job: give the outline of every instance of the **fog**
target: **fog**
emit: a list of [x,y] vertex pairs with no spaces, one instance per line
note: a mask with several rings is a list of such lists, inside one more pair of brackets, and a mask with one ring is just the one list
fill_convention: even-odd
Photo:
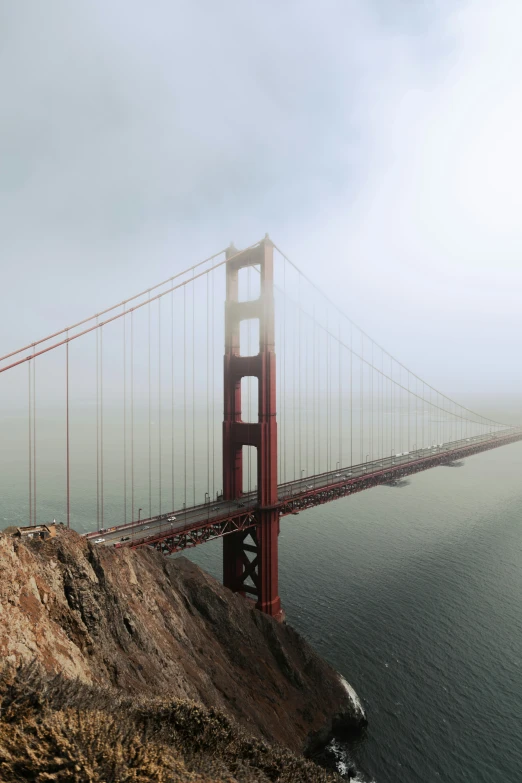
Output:
[[247,246],[267,233],[361,327],[428,382],[451,395],[518,393],[522,390],[520,293],[522,280],[522,225],[520,220],[522,57],[519,42],[522,6],[513,0],[409,4],[395,0],[264,3],[112,0],[58,0],[41,4],[0,2],[0,248],[2,269],[0,339],[5,352],[123,299],[229,244]]

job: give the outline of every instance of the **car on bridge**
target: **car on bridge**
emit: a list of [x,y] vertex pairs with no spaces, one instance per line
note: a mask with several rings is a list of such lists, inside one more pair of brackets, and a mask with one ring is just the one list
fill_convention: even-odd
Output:
[[96,544],[100,544],[105,542],[105,538],[101,537],[95,539],[94,543]]

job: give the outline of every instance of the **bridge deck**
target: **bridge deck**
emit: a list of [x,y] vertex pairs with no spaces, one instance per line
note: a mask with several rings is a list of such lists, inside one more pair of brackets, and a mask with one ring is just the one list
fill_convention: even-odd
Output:
[[[522,428],[513,428],[494,435],[480,436],[389,457],[281,484],[278,490],[278,506],[280,515],[296,514],[303,510],[428,469],[511,443],[522,440]],[[250,493],[235,501],[213,501],[111,528],[86,534],[89,539],[104,538],[103,546],[128,547],[151,546],[165,552],[173,553],[238,530],[246,529],[256,524],[257,493]],[[174,522],[168,518],[176,517]]]

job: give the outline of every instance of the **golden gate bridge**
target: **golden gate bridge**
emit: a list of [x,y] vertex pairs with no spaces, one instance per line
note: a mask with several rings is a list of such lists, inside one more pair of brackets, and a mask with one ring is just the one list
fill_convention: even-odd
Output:
[[261,611],[282,617],[278,586],[278,538],[281,518],[380,485],[391,485],[414,473],[521,440],[522,431],[471,411],[422,380],[358,327],[267,237],[243,251],[230,247],[109,308],[0,357],[2,406],[14,412],[4,436],[4,481],[10,481],[19,517],[31,524],[53,515],[104,547],[152,547],[168,554],[223,537],[223,581],[228,588],[252,597]]

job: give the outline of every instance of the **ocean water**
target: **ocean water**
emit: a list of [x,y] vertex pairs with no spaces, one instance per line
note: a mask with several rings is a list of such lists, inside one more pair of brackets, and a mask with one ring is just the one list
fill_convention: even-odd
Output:
[[[288,619],[354,687],[366,709],[369,725],[365,736],[352,747],[337,741],[336,750],[341,766],[352,760],[360,771],[357,779],[389,783],[518,783],[522,782],[522,444],[516,444],[467,459],[461,468],[438,468],[413,476],[405,488],[379,488],[282,520],[280,540],[280,593]],[[219,577],[221,572],[221,543],[214,542],[191,551],[189,557]]]
[[[339,738],[334,747],[341,771],[355,762],[359,780],[391,783],[522,783],[522,444],[515,444],[466,459],[462,467],[439,467],[412,477],[402,488],[380,487],[282,520],[280,540],[280,593],[288,619],[354,688],[366,710],[369,726],[361,740],[349,746]],[[27,467],[24,420],[5,417],[1,422],[2,438],[0,500],[0,527],[28,522]],[[97,507],[95,419],[82,415],[75,424],[75,459],[71,481],[71,520],[80,532],[96,529]],[[42,418],[38,424],[38,520],[64,519],[65,475],[63,460],[63,434],[55,420]],[[105,525],[123,521],[121,451],[108,444],[105,456]],[[147,433],[141,425],[141,444],[136,453],[136,474],[142,478],[136,488],[135,507],[147,510],[150,498],[147,482]],[[186,555],[220,579],[222,542],[218,540],[188,551]],[[204,487],[177,482],[175,492],[203,500]],[[170,505],[168,457],[164,458],[163,508]],[[521,420],[491,405],[489,411],[478,408],[503,420]],[[204,437],[198,455],[207,453]],[[157,480],[153,478],[154,499],[158,493]],[[178,477],[182,470],[181,462],[175,466]],[[219,456],[218,429],[216,435],[216,452]],[[202,456],[203,473],[209,471]]]

